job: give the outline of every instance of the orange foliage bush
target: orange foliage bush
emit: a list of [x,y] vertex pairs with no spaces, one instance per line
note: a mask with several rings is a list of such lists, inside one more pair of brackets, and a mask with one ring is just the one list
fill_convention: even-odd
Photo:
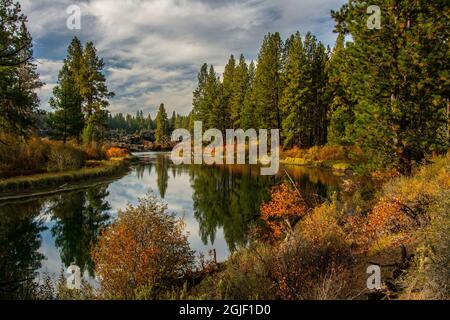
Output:
[[270,231],[265,235],[273,239],[278,239],[291,233],[296,223],[308,212],[308,208],[304,200],[294,188],[285,183],[273,188],[270,201],[261,205],[261,219]]
[[43,172],[47,171],[47,164],[49,157],[51,146],[49,142],[36,137],[31,138],[28,140],[15,136],[2,133],[0,135],[0,178],[6,178],[19,175],[24,175]]
[[282,156],[285,158],[302,158],[304,153],[303,152],[298,146],[294,146],[294,147],[288,150],[283,151]]
[[139,291],[145,291],[146,298],[152,298],[160,290],[170,286],[172,282],[179,279],[192,269],[194,256],[189,247],[187,237],[183,232],[184,225],[182,221],[176,219],[173,215],[166,212],[167,207],[163,204],[153,195],[149,196],[141,200],[137,207],[128,207],[124,212],[120,212],[118,220],[102,232],[98,244],[92,249],[92,255],[95,266],[95,273],[101,278],[101,297],[109,299],[136,299]]
[[104,160],[107,156],[103,147],[94,143],[91,143],[84,146],[83,145],[83,149],[85,153],[88,160]]
[[319,148],[317,153],[318,155],[318,160],[329,161],[333,161],[346,160],[346,157],[344,147],[340,146],[324,146],[320,148]]
[[122,158],[128,156],[129,154],[128,150],[122,148],[112,147],[113,148],[109,148],[106,152],[106,156],[109,158]]

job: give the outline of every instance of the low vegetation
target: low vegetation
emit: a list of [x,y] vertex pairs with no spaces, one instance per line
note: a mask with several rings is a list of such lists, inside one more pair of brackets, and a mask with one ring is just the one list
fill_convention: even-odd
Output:
[[315,147],[303,149],[296,147],[283,151],[281,155],[281,163],[288,165],[312,166],[325,167],[338,171],[345,171],[352,168],[353,164],[355,166],[361,162],[361,151],[357,148],[346,148],[342,146],[331,146],[327,146]]
[[28,190],[38,188],[58,187],[67,183],[108,176],[119,172],[125,168],[124,161],[130,155],[127,150],[116,148],[109,148],[104,145],[91,144],[85,145],[78,145],[74,142],[65,143],[40,139],[35,137],[28,140],[18,138],[11,135],[2,135],[2,144],[0,144],[0,192],[4,193]]
[[148,299],[157,297],[159,292],[169,289],[192,269],[194,258],[194,254],[189,247],[187,237],[184,233],[184,224],[182,220],[176,219],[174,215],[167,213],[167,207],[163,204],[153,195],[149,195],[146,199],[141,199],[139,205],[135,207],[130,206],[124,212],[119,212],[119,216],[116,222],[102,232],[99,243],[93,250],[92,254],[96,267],[95,272],[101,279],[100,297],[111,299],[131,299],[144,298]]

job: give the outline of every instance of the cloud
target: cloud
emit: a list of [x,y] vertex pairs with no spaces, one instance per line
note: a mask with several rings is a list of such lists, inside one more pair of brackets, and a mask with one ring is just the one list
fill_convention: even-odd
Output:
[[[40,59],[39,71],[48,84],[40,91],[44,108],[57,76],[58,64],[64,59],[67,46],[74,34],[84,41],[93,41],[104,59],[109,88],[116,93],[110,108],[112,112],[134,113],[140,109],[155,114],[159,103],[164,102],[170,113],[174,110],[183,115],[191,110],[192,92],[196,84],[196,75],[201,65],[205,62],[215,65],[220,72],[231,53],[238,55],[243,52],[247,59],[256,59],[262,39],[267,32],[279,31],[286,38],[298,29],[302,32],[312,31],[324,43],[332,45],[336,36],[332,34],[333,22],[329,14],[332,9],[337,9],[346,0],[246,0],[242,1],[182,0],[88,0],[84,1],[64,0],[22,0],[22,6],[29,19],[29,28],[35,40],[35,55]],[[70,30],[66,29],[67,7],[73,4],[79,5],[82,13],[82,30]]]

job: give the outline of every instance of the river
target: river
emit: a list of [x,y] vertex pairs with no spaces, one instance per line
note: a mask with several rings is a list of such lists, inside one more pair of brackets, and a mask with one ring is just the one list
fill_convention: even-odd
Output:
[[0,202],[0,283],[13,280],[41,277],[44,273],[55,279],[72,263],[78,265],[84,272],[85,277],[93,281],[93,265],[89,253],[91,245],[96,242],[99,231],[117,217],[118,211],[130,204],[134,205],[149,192],[153,192],[166,202],[170,211],[184,217],[191,247],[195,252],[207,255],[214,248],[219,261],[225,260],[233,249],[246,243],[249,227],[258,217],[258,210],[261,203],[268,199],[271,187],[287,178],[285,169],[299,185],[304,197],[308,202],[315,203],[323,201],[339,190],[340,179],[330,171],[322,169],[301,167],[282,167],[277,176],[264,177],[257,166],[246,165],[224,166],[176,166],[172,164],[168,153],[141,153],[139,162],[133,165],[128,173],[117,180],[94,184],[79,190],[16,200]]

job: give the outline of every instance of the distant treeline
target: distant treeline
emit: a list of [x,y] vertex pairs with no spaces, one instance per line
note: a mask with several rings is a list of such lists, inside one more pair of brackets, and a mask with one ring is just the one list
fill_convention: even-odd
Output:
[[[111,113],[108,117],[108,128],[112,130],[118,130],[123,131],[127,133],[135,133],[148,130],[157,130],[157,120],[159,116],[162,116],[160,110],[158,114],[155,119],[152,119],[151,114],[144,115],[143,111],[139,110],[135,115],[119,113],[112,115]],[[170,118],[166,118],[169,132],[179,128],[189,128],[190,116],[183,116],[173,112]],[[165,107],[162,103],[162,107],[165,114]]]

